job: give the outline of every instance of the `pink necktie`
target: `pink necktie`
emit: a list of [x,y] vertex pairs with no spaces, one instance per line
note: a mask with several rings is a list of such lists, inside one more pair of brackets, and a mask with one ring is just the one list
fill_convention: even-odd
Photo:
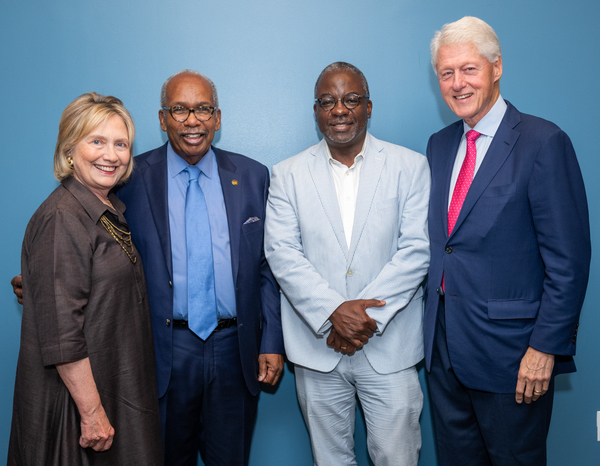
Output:
[[[482,134],[473,130],[466,132],[467,146],[466,156],[461,167],[453,193],[448,214],[448,235],[450,235],[455,225],[466,196],[473,179],[476,162],[476,146],[475,141]],[[442,288],[445,292],[445,273],[442,278]]]
[[460,170],[456,184],[453,193],[448,214],[448,236],[452,232],[457,220],[466,196],[473,179],[476,162],[476,146],[475,142],[481,134],[473,130],[466,132],[467,146],[466,156]]

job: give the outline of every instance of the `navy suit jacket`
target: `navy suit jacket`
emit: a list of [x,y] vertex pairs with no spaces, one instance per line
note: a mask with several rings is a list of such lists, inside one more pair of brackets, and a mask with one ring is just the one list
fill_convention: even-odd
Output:
[[[264,353],[284,354],[281,325],[279,289],[266,261],[263,249],[263,234],[266,204],[269,185],[269,173],[265,166],[245,156],[213,148],[216,155],[227,215],[230,239],[232,267],[235,288],[240,356],[246,385],[254,396],[260,389],[258,379],[258,355]],[[142,258],[146,277],[153,326],[157,371],[159,398],[165,394],[170,379],[172,363],[172,333],[173,308],[172,267],[167,188],[167,144],[136,157],[134,171],[128,183],[120,188],[117,193],[126,206],[125,216],[132,233],[132,239]],[[258,221],[245,223],[250,217],[258,217]]]
[[451,174],[463,130],[463,120],[458,121],[430,137],[427,150],[432,176],[429,221],[431,256],[424,321],[426,367],[430,370],[442,277],[445,273],[445,312],[448,349],[454,371],[459,380],[469,388],[499,393],[515,392],[520,361],[529,346],[540,351],[556,355],[555,373],[575,371],[573,360],[579,316],[587,285],[591,252],[587,200],[580,170],[571,141],[565,133],[552,123],[520,112],[507,101],[508,109],[469,190],[452,234],[447,234],[447,215]]

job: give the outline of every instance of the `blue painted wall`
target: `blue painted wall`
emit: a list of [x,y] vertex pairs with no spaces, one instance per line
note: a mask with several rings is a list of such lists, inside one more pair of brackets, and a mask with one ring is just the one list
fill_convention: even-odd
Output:
[[[312,112],[313,87],[320,70],[333,61],[344,60],[359,66],[369,80],[374,112],[368,129],[377,137],[424,153],[429,135],[455,120],[441,99],[430,63],[429,42],[436,29],[467,14],[481,17],[494,27],[503,45],[504,72],[501,93],[522,111],[553,120],[571,136],[585,177],[590,207],[594,253],[589,288],[581,319],[577,360],[579,372],[557,379],[557,392],[548,448],[550,465],[594,465],[600,463],[600,444],[596,440],[596,411],[600,410],[600,376],[598,340],[600,317],[594,305],[600,301],[598,256],[600,211],[600,165],[597,140],[600,129],[598,79],[600,72],[600,3],[595,0],[502,0],[370,0],[304,0],[298,3],[273,0],[224,0],[213,2],[194,0],[108,0],[4,1],[0,5],[0,128],[4,174],[0,189],[3,211],[0,248],[0,295],[2,323],[0,330],[0,463],[6,456],[12,406],[13,383],[18,352],[21,312],[8,283],[20,268],[20,246],[28,218],[57,184],[52,175],[52,158],[60,115],[65,106],[79,94],[92,90],[121,97],[132,114],[137,125],[136,154],[158,146],[166,140],[158,125],[159,89],[166,77],[183,68],[194,68],[210,76],[219,88],[223,126],[214,143],[220,148],[243,153],[271,166],[320,140]],[[295,397],[293,375],[288,369],[277,392],[262,394],[251,459],[252,466],[311,465],[310,443]],[[422,415],[423,446],[420,465],[436,465],[428,402]],[[368,465],[363,425],[359,424],[356,433],[359,465]]]

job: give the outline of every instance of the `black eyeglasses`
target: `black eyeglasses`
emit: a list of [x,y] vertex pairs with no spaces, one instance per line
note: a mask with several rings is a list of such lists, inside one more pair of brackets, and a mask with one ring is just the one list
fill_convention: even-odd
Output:
[[330,111],[337,106],[337,102],[341,101],[344,106],[349,110],[356,108],[360,103],[360,99],[363,98],[369,99],[370,95],[359,95],[355,93],[349,93],[340,99],[337,99],[332,96],[328,94],[322,96],[322,97],[315,99],[315,102],[318,102],[321,108],[325,111]]
[[169,111],[173,119],[178,122],[185,122],[189,117],[192,111],[198,121],[208,121],[212,116],[217,108],[212,106],[200,106],[193,109],[181,106],[176,106],[169,107],[161,107],[165,111]]

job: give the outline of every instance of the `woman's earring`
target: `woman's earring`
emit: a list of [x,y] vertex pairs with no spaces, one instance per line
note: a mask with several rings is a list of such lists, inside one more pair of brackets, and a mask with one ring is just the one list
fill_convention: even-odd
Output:
[[72,168],[73,166],[73,158],[70,156],[66,157],[68,165]]

